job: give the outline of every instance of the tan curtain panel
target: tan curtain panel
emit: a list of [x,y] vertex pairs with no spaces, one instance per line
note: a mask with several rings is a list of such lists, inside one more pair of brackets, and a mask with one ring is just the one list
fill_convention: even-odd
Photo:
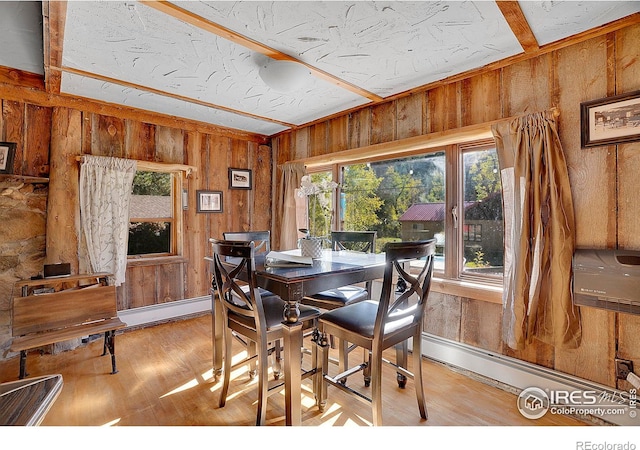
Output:
[[560,348],[578,348],[581,338],[579,309],[573,305],[571,287],[572,261],[575,245],[574,211],[566,163],[559,139],[554,113],[548,111],[524,116],[496,124],[492,128],[496,143],[503,187],[505,230],[504,234],[505,254],[503,308],[503,339],[512,349],[521,349],[536,339]]
[[296,214],[296,197],[295,193],[296,189],[300,187],[301,180],[307,171],[303,163],[287,163],[282,166],[282,177],[278,197],[278,211],[280,220],[279,241],[279,248],[284,250],[296,248],[298,237],[298,226]]

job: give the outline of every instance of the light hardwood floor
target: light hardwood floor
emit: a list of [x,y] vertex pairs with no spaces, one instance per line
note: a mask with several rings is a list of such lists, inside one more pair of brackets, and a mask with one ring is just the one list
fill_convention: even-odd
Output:
[[[211,323],[209,315],[123,332],[116,337],[116,351],[119,373],[111,376],[109,356],[102,357],[102,340],[97,340],[84,347],[54,355],[28,355],[27,366],[30,376],[61,373],[64,381],[62,392],[43,422],[45,426],[99,426],[108,425],[131,426],[218,426],[222,425],[249,426],[254,425],[256,392],[245,371],[234,372],[229,397],[224,408],[218,408],[218,396],[221,384],[212,378],[211,363]],[[574,418],[549,414],[535,421],[524,418],[517,410],[515,395],[466,376],[438,363],[423,359],[429,420],[425,421],[420,418],[411,379],[404,390],[399,389],[395,381],[395,374],[390,367],[385,373],[383,414],[385,426],[473,426],[477,425],[502,426],[580,426],[586,424]],[[321,414],[314,404],[310,380],[303,382],[303,426],[370,426],[371,408],[334,388],[330,388],[327,409]],[[276,394],[268,398],[267,425],[284,425],[284,400],[282,395]],[[0,362],[0,382],[16,380],[19,368],[18,358]],[[234,351],[241,352],[239,344]]]

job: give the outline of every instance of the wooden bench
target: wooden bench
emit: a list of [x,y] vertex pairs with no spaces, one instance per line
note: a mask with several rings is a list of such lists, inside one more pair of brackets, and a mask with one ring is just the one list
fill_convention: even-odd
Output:
[[[26,358],[28,350],[72,339],[104,333],[103,356],[110,352],[112,363],[112,374],[117,373],[115,351],[115,331],[127,326],[117,317],[116,288],[108,283],[109,274],[88,274],[60,278],[23,281],[15,284],[22,296],[13,297],[12,312],[12,330],[13,340],[10,349],[20,353],[20,380],[26,376]],[[88,280],[90,284],[82,284]]]

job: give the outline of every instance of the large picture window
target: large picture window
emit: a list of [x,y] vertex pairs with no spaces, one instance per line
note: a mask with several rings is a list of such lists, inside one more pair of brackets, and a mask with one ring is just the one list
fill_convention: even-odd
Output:
[[336,198],[331,191],[323,200],[326,209],[308,207],[310,226],[317,235],[328,235],[331,229],[351,231],[377,230],[377,251],[381,252],[387,242],[406,240],[436,239],[436,256],[434,269],[441,277],[459,280],[467,278],[482,282],[500,283],[504,254],[503,239],[502,191],[496,151],[492,140],[462,145],[449,145],[405,157],[374,160],[341,165],[330,170],[326,166],[310,174],[315,182],[330,178],[332,173],[338,173]]

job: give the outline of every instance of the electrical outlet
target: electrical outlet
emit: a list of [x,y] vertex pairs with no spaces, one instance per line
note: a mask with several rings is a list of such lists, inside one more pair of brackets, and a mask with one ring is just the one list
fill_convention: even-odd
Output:
[[633,372],[633,362],[629,360],[622,359],[616,358],[615,360],[616,378],[620,380],[625,380],[630,372]]

